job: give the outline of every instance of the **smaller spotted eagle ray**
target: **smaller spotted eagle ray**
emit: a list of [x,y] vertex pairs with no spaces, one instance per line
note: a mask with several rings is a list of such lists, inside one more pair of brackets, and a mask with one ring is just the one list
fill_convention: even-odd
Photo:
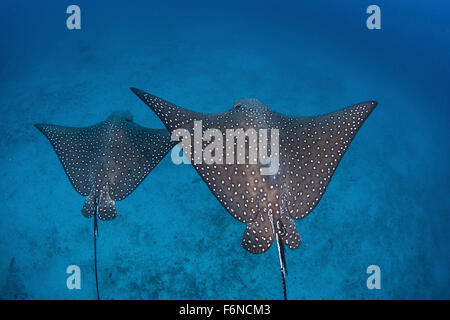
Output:
[[72,185],[80,195],[87,197],[81,211],[86,218],[94,217],[94,250],[97,299],[101,298],[99,294],[97,272],[97,255],[96,240],[98,235],[97,216],[101,220],[113,220],[117,215],[115,202],[122,200],[132,193],[150,172],[164,157],[174,145],[166,129],[151,129],[143,127],[133,122],[131,113],[122,111],[112,113],[106,121],[87,127],[69,127],[47,124],[38,124],[34,126],[45,135],[53,147]]
[[[377,105],[375,101],[359,103],[325,115],[304,117],[287,116],[273,111],[257,99],[243,99],[236,101],[232,109],[218,114],[208,114],[196,112],[185,109],[138,89],[130,88],[134,93],[153,110],[171,132],[180,128],[193,132],[194,121],[201,121],[203,131],[213,128],[223,133],[228,129],[279,129],[279,168],[275,175],[262,175],[260,170],[263,164],[229,164],[224,161],[220,164],[194,163],[195,152],[191,154],[191,163],[223,206],[233,217],[247,225],[241,243],[242,247],[254,254],[267,252],[275,239],[277,244],[283,287],[284,298],[287,299],[285,279],[287,272],[284,245],[291,249],[298,248],[301,240],[294,220],[306,217],[316,206],[323,195],[341,159],[360,127]],[[246,139],[244,149],[248,161],[249,143]],[[229,141],[224,133],[221,141]],[[238,141],[233,138],[235,148]]]

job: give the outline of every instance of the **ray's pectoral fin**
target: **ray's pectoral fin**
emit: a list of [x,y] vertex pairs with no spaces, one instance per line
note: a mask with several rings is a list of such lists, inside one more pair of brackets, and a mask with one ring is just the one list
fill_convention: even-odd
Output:
[[205,117],[204,114],[185,109],[178,106],[172,103],[150,94],[146,92],[139,89],[134,88],[130,88],[143,102],[149,106],[162,121],[170,132],[193,122],[193,119],[202,119]]
[[280,116],[279,123],[289,123],[287,133],[295,132],[294,142],[291,141],[292,137],[288,135],[281,138],[280,147],[291,149],[288,155],[295,154],[296,156],[282,159],[288,164],[284,167],[287,178],[285,191],[291,196],[286,201],[286,210],[293,219],[302,219],[311,213],[322,197],[341,159],[360,128],[377,105],[375,100],[361,103],[324,115],[311,117],[292,117]]
[[78,193],[84,196],[88,196],[91,190],[90,177],[91,171],[88,169],[98,160],[96,157],[98,151],[102,146],[101,133],[104,128],[104,124],[99,124],[87,127],[79,128],[69,127],[47,124],[35,124],[35,127],[48,139],[57,155],[70,181]]

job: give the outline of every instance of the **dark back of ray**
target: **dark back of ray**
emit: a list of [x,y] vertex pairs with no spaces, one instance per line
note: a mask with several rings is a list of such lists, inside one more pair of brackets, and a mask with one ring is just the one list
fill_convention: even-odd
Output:
[[240,165],[226,164],[220,165],[194,164],[194,167],[223,206],[235,219],[248,224],[240,244],[251,253],[265,253],[275,239],[278,249],[284,292],[286,297],[285,280],[287,274],[284,244],[293,250],[300,246],[300,237],[294,220],[306,217],[315,207],[321,198],[343,155],[362,124],[378,103],[372,101],[361,103],[324,115],[312,117],[298,117],[288,116],[271,111],[268,107],[255,99],[243,99],[244,103],[239,103],[239,107],[219,114],[204,114],[184,109],[141,90],[132,88],[133,92],[153,110],[171,132],[179,128],[192,130],[195,121],[202,121],[203,130],[214,128],[221,130],[242,128],[246,130],[252,128],[278,129],[280,142],[280,169],[275,175],[265,176],[260,174],[260,165]]
[[135,190],[138,186],[174,145],[167,130],[144,128],[132,122],[128,116],[118,117],[113,116],[102,122],[93,126],[78,128],[68,127],[46,124],[39,124],[35,125],[47,138],[52,145],[70,181],[78,193],[87,197],[82,209],[82,214],[86,217],[94,217],[94,263],[97,299],[100,299],[98,284],[97,253],[98,221],[97,217],[104,221],[114,219],[117,215],[115,201],[122,200]]

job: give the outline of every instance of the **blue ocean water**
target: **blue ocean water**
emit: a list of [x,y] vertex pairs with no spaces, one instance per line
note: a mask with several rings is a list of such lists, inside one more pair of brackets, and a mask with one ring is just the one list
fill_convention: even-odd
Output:
[[[84,126],[103,121],[114,110],[129,110],[138,124],[163,129],[161,121],[127,88],[135,86],[189,109],[204,112],[219,112],[229,109],[238,97],[256,97],[276,111],[291,115],[314,115],[330,112],[361,101],[377,100],[379,105],[360,130],[340,164],[322,200],[312,214],[296,223],[303,241],[299,249],[287,251],[289,299],[450,299],[450,229],[449,102],[450,46],[449,3],[445,1],[313,1],[126,1],[43,1],[3,0],[0,6],[0,196],[0,299],[96,299],[93,260],[92,222],[80,214],[84,198],[75,192],[48,141],[33,126],[37,121],[72,126]],[[282,294],[276,245],[263,255],[252,255],[239,246],[245,227],[225,211],[190,165],[174,165],[168,155],[130,196],[117,204],[119,217],[110,222],[100,222],[98,248],[100,292],[103,299],[282,299]],[[66,29],[66,7],[76,3],[81,9],[82,30]],[[366,8],[373,3],[381,8],[381,30],[366,29]],[[66,267],[74,264],[81,267],[81,290],[66,289]],[[369,290],[366,285],[368,265],[378,265],[381,270],[381,290]]]

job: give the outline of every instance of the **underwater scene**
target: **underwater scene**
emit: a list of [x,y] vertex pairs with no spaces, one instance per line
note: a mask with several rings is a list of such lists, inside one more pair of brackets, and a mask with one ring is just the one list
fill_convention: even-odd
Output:
[[[0,5],[0,268],[0,299],[132,299],[200,299],[289,300],[316,299],[449,299],[450,295],[450,114],[450,3],[446,1],[390,1],[386,0],[186,1],[43,1],[3,0]],[[184,164],[170,134],[188,124],[195,130],[194,120],[203,120],[199,127],[225,129],[242,124],[245,130],[251,125],[278,130],[280,156],[276,171],[260,177],[252,168],[260,169],[260,164]]]

